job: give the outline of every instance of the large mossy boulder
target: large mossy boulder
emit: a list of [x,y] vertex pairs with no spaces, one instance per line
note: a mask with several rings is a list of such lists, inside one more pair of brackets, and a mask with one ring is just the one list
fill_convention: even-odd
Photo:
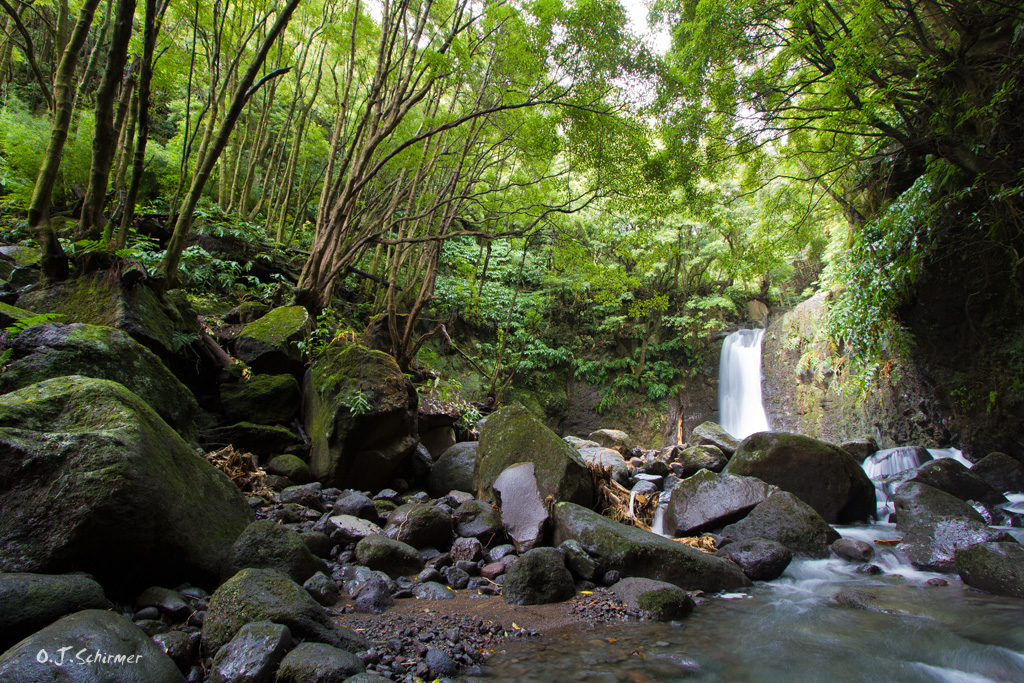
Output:
[[955,556],[956,568],[965,584],[979,589],[998,594],[1024,598],[1024,546],[1016,542],[987,542],[957,550]]
[[677,536],[692,536],[738,521],[778,489],[756,478],[725,474],[716,474],[707,470],[701,470],[678,485],[673,489],[664,517],[665,530]]
[[356,545],[355,554],[358,563],[373,570],[383,571],[393,578],[415,574],[422,570],[424,562],[418,551],[408,544],[376,534],[370,534],[361,539]]
[[695,601],[687,592],[670,583],[639,577],[628,577],[617,582],[609,589],[617,598],[628,607],[646,612],[656,621],[666,621],[684,618],[695,609]]
[[378,490],[386,486],[414,451],[417,443],[417,395],[414,387],[391,356],[341,339],[330,344],[306,375],[303,388],[305,428],[312,442],[310,466],[315,477],[327,485],[355,489]]
[[564,502],[555,505],[553,513],[555,546],[567,540],[576,540],[597,563],[597,572],[618,571],[623,577],[636,576],[665,581],[686,589],[714,592],[748,586],[750,582],[737,565],[729,561],[706,554],[696,549],[637,528],[618,523],[582,506]]
[[991,505],[997,505],[1007,502],[1005,496],[991,487],[985,480],[953,458],[941,458],[926,463],[918,468],[915,474],[907,480],[924,484],[948,493],[966,501],[971,500]]
[[300,586],[279,570],[250,568],[241,571],[218,588],[211,598],[202,628],[202,642],[213,653],[232,640],[245,623],[268,621],[288,627],[293,635],[304,640],[325,643],[354,652],[370,647],[370,642],[364,637],[352,630],[334,623],[329,613]]
[[118,383],[76,376],[52,379],[0,396],[0,566],[0,571],[58,573],[73,570],[87,571],[121,589],[131,585],[189,581],[208,585],[216,582],[221,565],[238,536],[254,518],[250,508],[233,482],[192,450],[145,402]]
[[453,491],[459,491],[470,492],[474,490],[474,474],[478,457],[479,442],[459,442],[447,449],[434,464],[428,476],[427,489],[431,496],[437,498],[444,496]]
[[289,374],[280,375],[256,375],[241,383],[221,385],[220,398],[222,408],[229,423],[246,422],[269,425],[288,423],[297,413],[301,402],[300,386],[294,376]]
[[563,553],[558,548],[537,548],[524,553],[507,571],[503,586],[503,595],[506,603],[516,605],[531,605],[561,602],[572,598],[576,593],[572,575],[566,566]]
[[296,582],[301,584],[318,572],[327,569],[323,560],[313,555],[299,533],[292,529],[268,520],[258,520],[249,525],[238,538],[232,548],[231,554],[222,571],[223,578],[228,579],[244,568],[274,568],[286,573]]
[[689,441],[694,446],[707,445],[714,446],[721,450],[727,457],[731,457],[740,445],[740,441],[730,434],[722,427],[716,423],[708,421],[696,426],[691,433]]
[[198,330],[198,322],[193,315],[184,315],[171,304],[162,304],[157,296],[148,286],[124,287],[116,273],[99,271],[21,295],[18,301],[19,306],[37,313],[58,313],[64,316],[62,323],[84,323],[115,328],[127,334],[165,360],[177,351],[181,334],[195,334]]
[[383,531],[385,536],[417,548],[427,547],[444,548],[451,544],[453,531],[453,518],[451,513],[441,508],[425,503],[408,503],[398,507],[390,514]]
[[301,306],[288,306],[274,309],[262,317],[243,327],[235,341],[235,352],[237,357],[251,367],[256,373],[271,374],[287,374],[300,375],[303,367],[302,355],[298,342],[302,341],[311,326],[311,319],[307,310]]
[[827,558],[829,546],[841,537],[815,510],[791,493],[779,491],[757,506],[742,520],[722,529],[721,535],[734,542],[755,539],[765,539],[778,542],[790,549],[794,555],[817,558]]
[[835,446],[806,436],[781,432],[759,432],[748,437],[741,444],[723,472],[730,474],[754,477],[792,493],[809,505],[829,524],[847,524],[870,519],[876,512],[875,488],[859,464],[850,454]]
[[79,375],[118,382],[137,395],[185,439],[192,440],[196,437],[194,421],[198,406],[193,395],[164,365],[156,355],[123,332],[113,328],[79,323],[69,324],[43,324],[29,327],[12,341],[13,355],[0,379],[0,392],[5,393],[51,378],[72,375]]
[[121,615],[105,610],[85,610],[67,616],[28,637],[0,656],[0,681],[10,683],[184,683],[184,678],[173,661],[143,630]]
[[551,497],[555,502],[569,502],[584,506],[591,506],[594,497],[593,482],[590,471],[578,452],[522,407],[517,405],[502,408],[489,416],[481,432],[478,463],[474,478],[476,494],[481,498],[491,498],[493,484],[500,474],[513,464],[526,462],[533,463],[538,488],[543,498]]
[[994,452],[986,456],[973,465],[970,471],[979,477],[997,491],[1002,492],[1024,492],[1024,465],[1013,457],[1001,452]]
[[89,577],[77,574],[50,575],[22,573],[0,573],[0,653],[19,640],[69,614],[87,609],[106,609],[107,603],[102,587]]

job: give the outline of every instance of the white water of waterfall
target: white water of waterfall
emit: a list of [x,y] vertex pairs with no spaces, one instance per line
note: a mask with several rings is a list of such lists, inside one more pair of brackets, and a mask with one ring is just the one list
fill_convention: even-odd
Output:
[[761,344],[764,333],[763,329],[739,330],[728,336],[723,344],[720,363],[719,383],[719,394],[720,424],[725,430],[738,439],[742,439],[753,433],[769,429],[762,402],[761,377]]

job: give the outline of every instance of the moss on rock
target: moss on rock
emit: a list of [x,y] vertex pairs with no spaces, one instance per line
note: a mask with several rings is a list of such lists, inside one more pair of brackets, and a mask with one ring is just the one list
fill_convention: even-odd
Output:
[[289,422],[296,414],[300,405],[301,397],[300,387],[295,377],[289,374],[280,375],[257,375],[242,383],[222,385],[220,391],[221,404],[228,422],[247,422],[270,425]]
[[235,349],[237,357],[258,372],[272,374],[289,373],[298,374],[302,367],[302,355],[298,345],[310,328],[311,319],[307,310],[299,305],[273,309],[267,314],[242,328],[236,341]]

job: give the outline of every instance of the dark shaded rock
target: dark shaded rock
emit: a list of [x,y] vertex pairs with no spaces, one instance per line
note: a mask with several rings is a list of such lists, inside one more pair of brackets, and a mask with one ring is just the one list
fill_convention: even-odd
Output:
[[1000,493],[992,488],[986,481],[959,462],[951,458],[941,458],[927,463],[918,468],[914,476],[906,480],[927,485],[953,495],[962,500],[974,500],[990,505],[997,505],[1006,502],[1006,498]]
[[755,507],[748,516],[741,521],[725,527],[721,532],[724,537],[737,541],[762,538],[778,542],[790,549],[794,555],[821,558],[827,557],[829,546],[840,537],[815,510],[791,493],[780,491],[770,496],[767,500]]
[[255,375],[248,380],[238,384],[225,384],[220,387],[220,402],[228,422],[248,422],[271,425],[288,423],[297,413],[301,398],[300,386],[294,376],[290,374],[281,375]]
[[614,450],[623,455],[631,455],[636,446],[631,437],[624,431],[613,429],[600,429],[590,433],[586,439],[597,443],[602,447]]
[[375,570],[383,571],[393,578],[417,574],[423,567],[423,561],[416,549],[405,543],[379,535],[370,535],[360,540],[355,549],[357,561],[361,564]]
[[139,610],[149,607],[156,608],[160,613],[165,614],[176,620],[185,620],[193,611],[191,606],[178,591],[156,586],[145,589],[136,599],[133,605],[134,609]]
[[771,581],[781,576],[792,560],[793,555],[788,547],[776,541],[760,538],[756,538],[730,543],[719,550],[714,555],[731,560],[741,567],[744,572],[752,581]]
[[520,406],[509,406],[500,409],[489,416],[481,434],[478,465],[474,479],[478,498],[491,497],[493,484],[500,474],[514,464],[528,462],[534,465],[534,473],[540,493],[545,500],[550,496],[553,500],[571,502],[589,507],[593,501],[593,483],[590,472],[577,451]]
[[367,496],[360,492],[349,490],[344,490],[337,498],[334,503],[333,509],[334,515],[349,515],[365,519],[377,524],[382,522],[373,501]]
[[502,523],[506,533],[511,538],[520,554],[535,547],[543,536],[544,528],[549,516],[543,502],[535,474],[536,468],[532,462],[514,464],[501,473],[494,482],[493,490],[501,510]]
[[452,540],[453,526],[452,516],[440,508],[424,503],[403,504],[392,512],[384,529],[384,535],[417,548],[430,547],[447,547]]
[[1024,466],[1014,458],[1004,453],[995,452],[986,456],[973,465],[971,471],[985,482],[997,492],[1019,492],[1024,491]]
[[861,463],[880,449],[874,437],[869,437],[844,442],[838,446],[851,455],[857,462]]
[[0,570],[57,573],[71,569],[84,570],[123,589],[167,582],[213,584],[234,542],[254,516],[235,484],[195,452],[154,411],[122,385],[107,381],[74,376],[49,380],[0,396]]
[[329,485],[349,488],[378,490],[388,484],[415,449],[417,441],[417,394],[411,382],[401,371],[392,356],[337,339],[328,346],[306,374],[303,387],[305,428],[312,442],[310,465],[315,477]]
[[561,552],[554,548],[537,548],[521,555],[518,562],[508,569],[503,587],[505,603],[517,605],[545,604],[564,601],[573,597],[576,591],[572,577],[565,565],[564,558]]
[[563,554],[566,565],[570,570],[574,574],[582,580],[592,580],[596,573],[597,568],[596,563],[582,547],[579,542],[573,539],[568,539],[559,544],[558,548]]
[[270,474],[278,475],[298,484],[305,484],[313,481],[313,475],[308,465],[301,459],[297,456],[289,454],[284,454],[275,456],[270,460],[265,469]]
[[439,583],[433,582],[426,582],[413,586],[413,592],[416,598],[427,600],[450,600],[455,599],[455,591]]
[[257,373],[270,375],[279,374],[299,375],[303,368],[302,356],[298,344],[312,326],[308,311],[300,305],[273,309],[264,316],[242,328],[235,342],[235,355]]
[[102,587],[89,577],[77,574],[53,575],[22,573],[0,573],[0,653],[25,637],[68,614],[89,609],[106,609],[107,603]]
[[352,653],[323,643],[302,643],[286,655],[277,672],[276,683],[341,683],[363,672],[365,668],[361,661]]
[[726,430],[716,423],[707,421],[702,423],[695,427],[691,433],[689,440],[691,444],[698,445],[710,445],[719,448],[728,458],[739,448],[740,441],[726,431]]
[[339,601],[340,593],[337,584],[322,571],[319,571],[303,583],[303,588],[320,604],[327,607],[335,605]]
[[876,513],[875,490],[874,485],[854,458],[844,451],[830,444],[800,435],[780,432],[759,432],[745,439],[730,460],[725,473],[755,477],[791,493],[809,505],[828,523],[846,524],[870,519]]
[[620,453],[614,449],[603,447],[585,447],[577,449],[584,462],[590,467],[610,470],[612,480],[624,486],[629,486],[630,469],[628,465]]
[[455,566],[444,567],[442,573],[448,585],[454,589],[459,590],[466,588],[470,580],[469,574],[462,568]]
[[69,375],[80,375],[119,383],[138,396],[186,440],[194,440],[196,435],[194,422],[198,409],[195,397],[164,365],[156,355],[122,331],[108,327],[77,323],[36,325],[25,330],[12,341],[13,356],[0,377],[0,393],[7,393],[44,380]]
[[271,681],[275,670],[291,642],[291,633],[288,627],[266,621],[247,623],[238,632],[215,656],[210,674],[210,683],[266,683]]
[[327,534],[319,531],[305,531],[299,533],[302,540],[314,555],[322,559],[328,558],[333,547],[334,543]]
[[174,663],[182,673],[187,674],[196,659],[199,642],[198,634],[191,634],[180,631],[170,631],[163,633],[156,634],[151,637],[157,645]]
[[268,520],[260,520],[249,525],[234,544],[230,559],[225,565],[222,575],[225,579],[235,575],[240,570],[246,568],[270,568],[280,570],[289,576],[297,583],[302,583],[319,571],[327,571],[323,560],[314,556],[296,531]]
[[356,611],[375,614],[381,614],[394,605],[394,601],[389,585],[382,577],[374,575],[363,583],[356,591],[353,596]]
[[749,585],[749,580],[735,564],[643,530],[617,523],[581,506],[568,503],[559,503],[553,508],[554,542],[558,544],[573,538],[596,561],[599,575],[615,569],[622,576],[640,576],[668,582],[689,590],[697,589],[712,592]]
[[279,499],[282,504],[294,504],[303,506],[319,512],[325,512],[327,509],[320,496],[320,492],[323,486],[318,482],[313,482],[308,484],[292,486],[283,489],[280,493]]
[[832,543],[831,548],[832,552],[837,556],[849,562],[860,563],[865,563],[869,562],[873,559],[875,554],[873,546],[863,541],[852,539],[842,538]]
[[454,660],[444,651],[436,648],[428,649],[424,660],[430,670],[439,676],[451,677],[457,675],[457,666]]
[[642,610],[649,613],[654,620],[667,621],[684,618],[696,607],[693,598],[685,591],[670,583],[639,577],[628,577],[611,586],[611,592],[629,608]]
[[490,543],[494,538],[503,537],[503,525],[500,510],[495,506],[485,501],[470,500],[459,505],[454,512],[454,517],[456,524],[456,531],[459,536],[475,538],[484,543]]
[[673,489],[664,518],[665,530],[677,536],[692,536],[739,520],[778,489],[756,478],[727,474],[716,474],[708,470],[703,470],[683,481]]
[[294,432],[284,427],[258,424],[247,422],[241,422],[231,425],[214,427],[200,431],[200,441],[209,450],[231,445],[239,450],[263,457],[279,453],[302,444],[302,439]]
[[956,569],[965,583],[973,587],[993,593],[1024,598],[1024,547],[1016,542],[986,542],[957,550],[955,554]]
[[462,537],[457,539],[452,545],[450,553],[453,561],[469,561],[474,563],[483,558],[483,546],[481,542],[474,538],[468,538]]
[[269,621],[287,626],[294,636],[356,651],[370,647],[369,641],[358,633],[334,623],[328,613],[302,588],[281,571],[273,569],[244,569],[220,586],[211,598],[202,629],[203,644],[214,652],[231,640],[245,624],[255,621]]
[[427,482],[427,489],[431,496],[438,498],[447,494],[451,491],[475,491],[474,480],[474,474],[478,457],[479,442],[460,442],[445,450],[430,470]]
[[[184,679],[175,664],[144,631],[117,613],[101,610],[86,610],[66,616],[30,636],[0,655],[0,681],[7,683],[141,683],[184,683]],[[95,661],[96,651],[114,658],[102,664]],[[86,660],[83,664],[75,658],[79,654]],[[98,667],[104,673],[102,678],[97,677]]]
[[687,448],[683,450],[677,455],[678,461],[682,466],[681,477],[690,477],[703,469],[715,472],[721,472],[728,463],[728,458],[722,450],[716,446],[710,445],[701,445]]

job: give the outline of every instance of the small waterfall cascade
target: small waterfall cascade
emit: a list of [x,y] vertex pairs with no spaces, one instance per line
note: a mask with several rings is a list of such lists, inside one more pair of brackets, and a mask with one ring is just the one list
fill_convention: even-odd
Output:
[[969,469],[973,464],[956,449],[926,449],[922,447],[913,446],[879,450],[864,461],[862,465],[865,472],[875,485],[878,505],[877,516],[879,520],[886,520],[894,511],[893,499],[896,491],[906,478],[896,475],[921,466],[928,461],[946,458],[955,459]]
[[738,439],[742,439],[753,433],[770,429],[762,402],[761,347],[764,329],[739,330],[729,335],[723,343],[719,375],[719,396],[720,424],[725,430]]

